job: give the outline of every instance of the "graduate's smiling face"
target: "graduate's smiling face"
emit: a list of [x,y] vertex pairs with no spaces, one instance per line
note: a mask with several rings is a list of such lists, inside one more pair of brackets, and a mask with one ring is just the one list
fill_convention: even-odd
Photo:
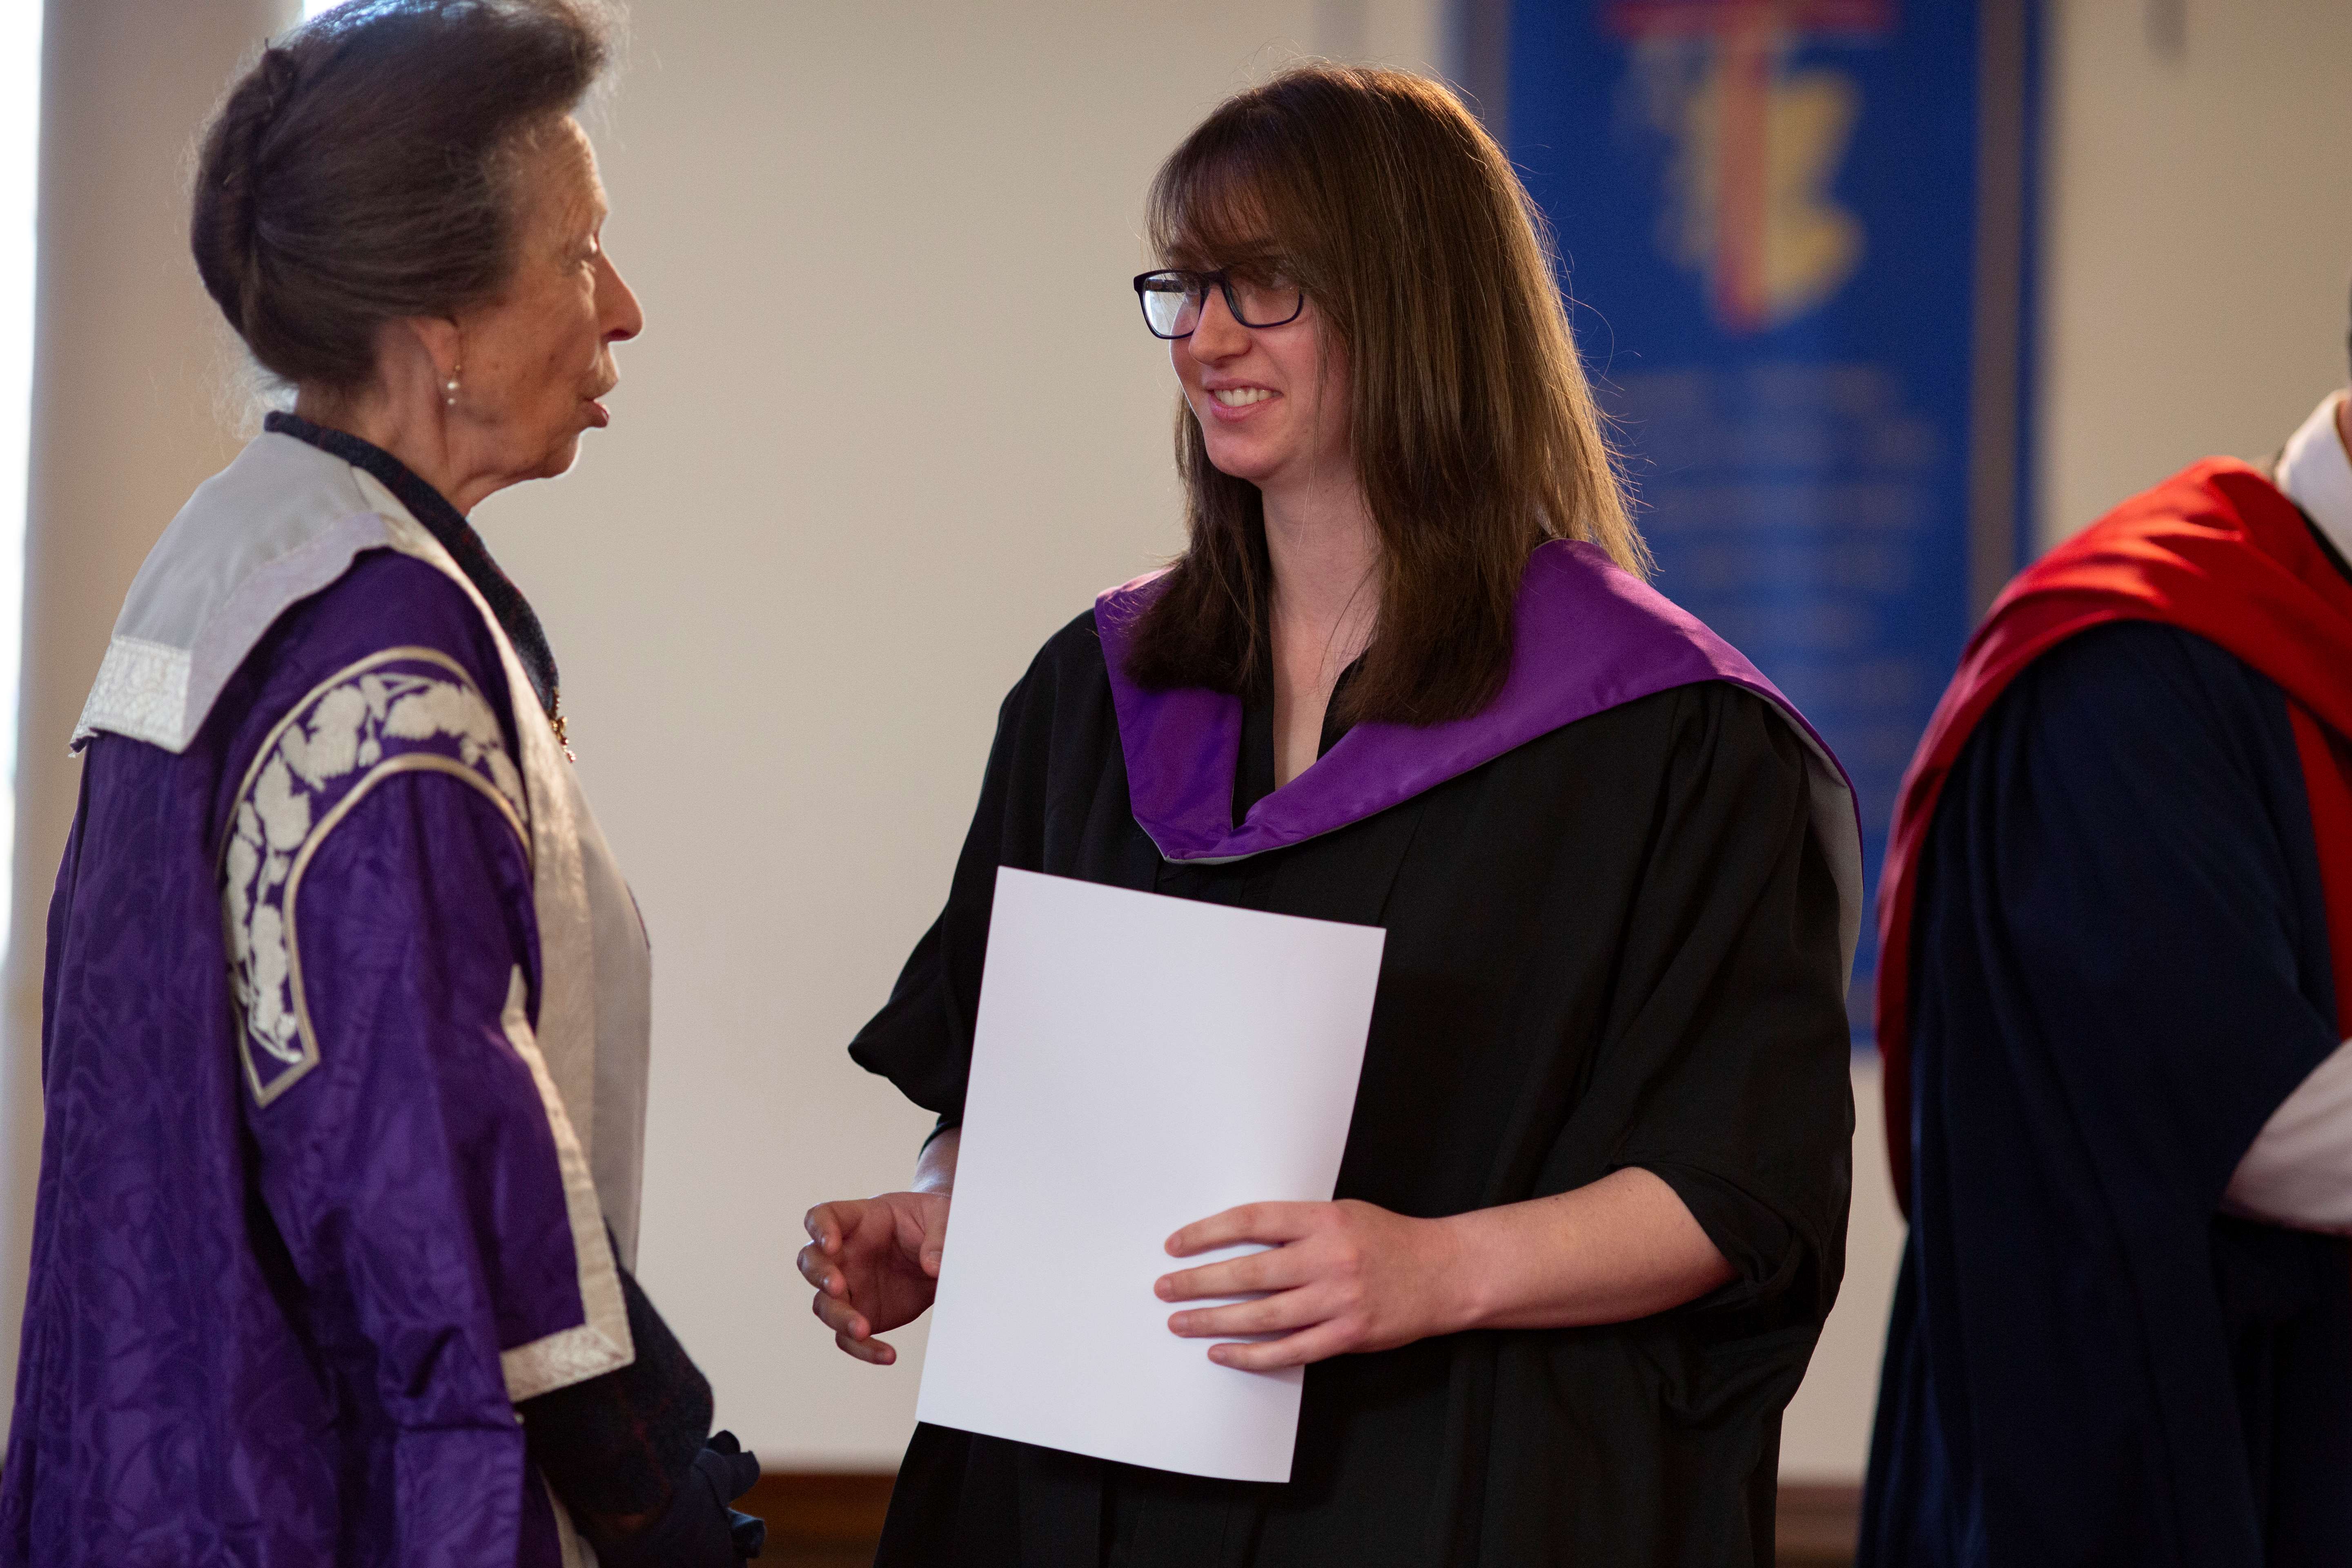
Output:
[[602,247],[601,232],[608,207],[588,140],[578,123],[567,116],[536,136],[520,151],[516,186],[520,208],[513,274],[496,300],[459,320],[460,385],[448,409],[451,444],[460,467],[495,473],[506,481],[560,475],[572,466],[583,430],[606,425],[609,416],[601,400],[618,382],[611,346],[642,331],[644,319],[636,299]]
[[[1351,472],[1349,434],[1349,387],[1345,353],[1309,294],[1296,319],[1280,325],[1251,328],[1237,319],[1223,290],[1213,287],[1202,300],[1200,320],[1190,335],[1171,341],[1171,360],[1191,409],[1201,428],[1207,457],[1218,470],[1266,489],[1310,481],[1315,476]],[[1283,280],[1276,275],[1259,279],[1278,293]]]

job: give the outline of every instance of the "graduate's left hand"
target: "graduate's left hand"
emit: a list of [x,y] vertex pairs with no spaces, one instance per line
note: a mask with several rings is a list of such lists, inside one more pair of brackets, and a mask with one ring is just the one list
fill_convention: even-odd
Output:
[[1245,1335],[1281,1335],[1260,1342],[1213,1344],[1207,1353],[1220,1364],[1257,1372],[1304,1364],[1340,1353],[1385,1350],[1467,1325],[1467,1315],[1460,1299],[1462,1253],[1448,1221],[1407,1217],[1361,1201],[1270,1203],[1242,1205],[1186,1226],[1167,1240],[1167,1252],[1180,1258],[1240,1244],[1263,1243],[1269,1250],[1166,1275],[1155,1285],[1160,1299],[1171,1302],[1267,1292],[1253,1301],[1176,1312],[1169,1319],[1171,1331],[1181,1337],[1226,1339]]

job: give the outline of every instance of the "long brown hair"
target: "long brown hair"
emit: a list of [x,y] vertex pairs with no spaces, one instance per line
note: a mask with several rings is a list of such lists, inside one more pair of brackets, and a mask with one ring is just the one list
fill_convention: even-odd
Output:
[[[1342,697],[1348,718],[1423,724],[1468,716],[1490,702],[1508,671],[1515,602],[1530,551],[1550,537],[1591,540],[1625,569],[1645,574],[1649,557],[1628,515],[1619,476],[1570,335],[1546,226],[1493,139],[1443,85],[1393,70],[1318,64],[1295,68],[1225,101],[1170,155],[1150,189],[1148,237],[1167,265],[1278,266],[1305,289],[1351,374],[1350,432],[1358,477],[1382,549],[1373,642]],[[1140,684],[1256,693],[1270,682],[1271,575],[1259,489],[1211,464],[1196,416],[1180,404],[1176,451],[1187,497],[1188,547],[1133,632],[1127,673]]]

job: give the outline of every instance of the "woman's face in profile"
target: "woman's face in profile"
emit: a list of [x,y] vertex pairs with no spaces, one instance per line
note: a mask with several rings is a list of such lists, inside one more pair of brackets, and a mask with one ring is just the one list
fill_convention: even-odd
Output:
[[1189,336],[1170,342],[1173,364],[1202,431],[1209,460],[1221,471],[1266,489],[1301,480],[1345,462],[1349,456],[1348,377],[1344,353],[1326,331],[1311,295],[1297,319],[1280,326],[1251,329],[1237,321],[1219,289],[1209,289],[1199,323]]
[[500,298],[461,321],[463,364],[452,420],[478,455],[478,467],[519,479],[559,476],[573,463],[583,430],[605,426],[610,416],[600,401],[618,383],[610,345],[637,334],[644,325],[639,303],[602,248],[601,230],[608,209],[588,139],[569,116],[524,148],[517,173],[520,226],[513,275]]

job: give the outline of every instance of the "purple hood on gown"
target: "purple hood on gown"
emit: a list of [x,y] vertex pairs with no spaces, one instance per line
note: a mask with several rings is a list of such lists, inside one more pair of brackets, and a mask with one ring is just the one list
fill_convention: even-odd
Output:
[[1239,698],[1196,688],[1148,692],[1129,680],[1124,668],[1129,629],[1160,592],[1161,573],[1108,590],[1096,601],[1095,620],[1108,666],[1135,818],[1168,860],[1212,862],[1232,860],[1290,846],[1372,816],[1557,729],[1626,702],[1685,684],[1725,681],[1765,698],[1805,742],[1814,784],[1812,819],[1839,885],[1842,936],[1849,967],[1860,928],[1863,895],[1859,820],[1850,783],[1830,750],[1790,701],[1742,655],[1694,617],[1584,542],[1552,541],[1532,553],[1519,595],[1509,674],[1496,700],[1471,718],[1424,727],[1368,722],[1356,725],[1296,779],[1258,801],[1237,829],[1230,819],[1244,716]]

